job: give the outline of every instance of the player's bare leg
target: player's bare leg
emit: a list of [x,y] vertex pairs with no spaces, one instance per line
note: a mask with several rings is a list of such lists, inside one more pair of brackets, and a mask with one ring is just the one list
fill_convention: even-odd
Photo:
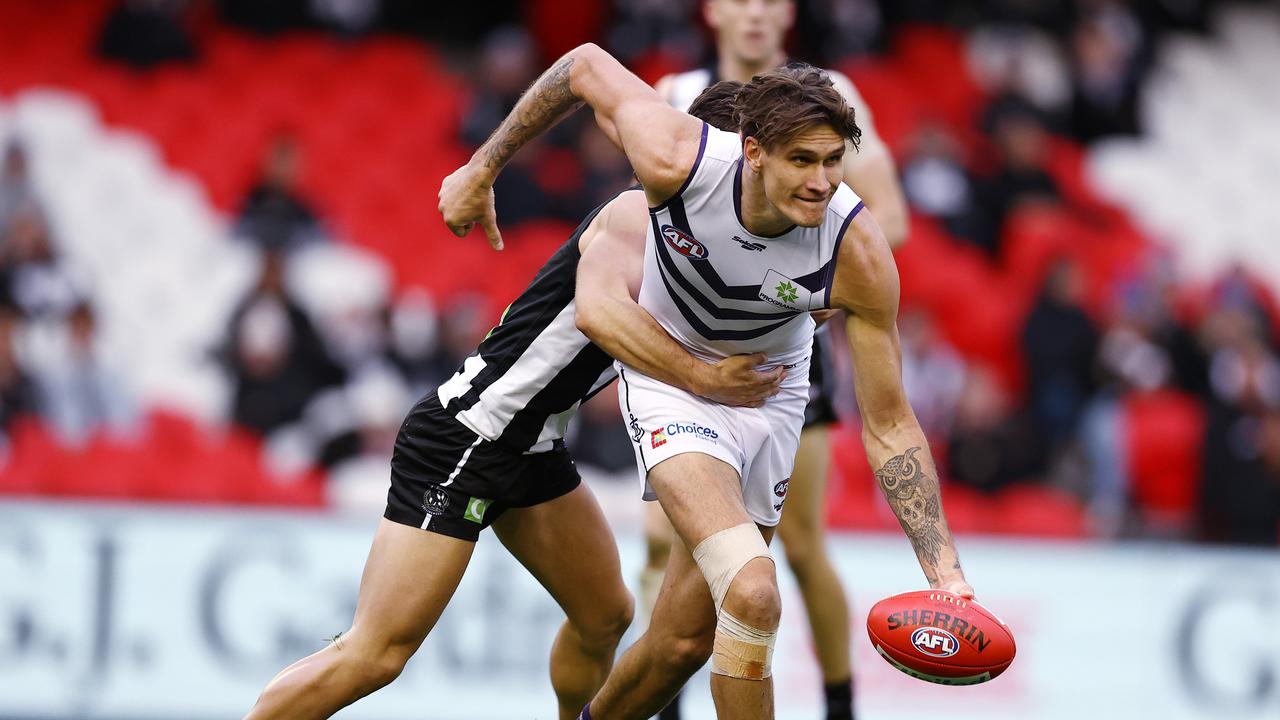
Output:
[[672,546],[676,539],[675,532],[659,503],[650,502],[643,505],[643,527],[646,552],[646,560],[639,582],[639,590],[637,598],[639,617],[647,624],[652,615],[658,592],[663,583],[663,576],[669,562]]
[[[648,627],[652,618],[658,594],[663,584],[665,572],[670,560],[673,544],[676,540],[675,532],[660,504],[655,501],[643,504],[643,516],[646,551],[646,562],[639,579],[638,608],[643,627]],[[681,694],[678,690],[666,706],[657,713],[658,720],[680,720]]]
[[782,541],[790,569],[795,577],[804,603],[828,698],[828,718],[850,718],[852,699],[844,697],[851,686],[849,607],[842,584],[831,562],[825,543],[825,497],[829,466],[828,431],[823,427],[813,427],[803,431],[788,492],[786,508],[778,528],[778,537]]
[[[644,720],[663,707],[688,678],[711,654],[716,628],[716,611],[706,582],[688,551],[715,533],[750,522],[743,501],[739,477],[733,468],[717,459],[698,453],[687,453],[667,459],[650,470],[648,478],[685,547],[673,550],[671,564],[648,631],[623,657],[590,708],[592,716],[612,720]],[[780,604],[773,561],[758,556],[742,567],[729,586],[722,606],[725,611],[752,628],[775,633],[780,619]],[[712,692],[719,718],[773,718],[772,679],[748,680],[712,674]]]
[[266,687],[245,720],[327,718],[344,707],[393,681],[436,623],[460,581],[474,549],[474,543],[383,520],[378,527],[363,573],[353,626],[328,647],[297,662],[278,674]]
[[687,681],[711,657],[716,621],[714,606],[706,581],[684,544],[677,544],[671,548],[669,561],[648,629],[619,659],[604,686],[590,703],[593,718],[650,718],[670,702]]
[[568,617],[557,635],[551,652],[550,673],[562,720],[572,720],[599,689],[610,671],[618,643],[630,624],[633,613],[633,601],[621,578],[620,563],[613,535],[593,494],[584,483],[560,498],[528,508],[510,509],[492,525],[500,540],[557,601]]

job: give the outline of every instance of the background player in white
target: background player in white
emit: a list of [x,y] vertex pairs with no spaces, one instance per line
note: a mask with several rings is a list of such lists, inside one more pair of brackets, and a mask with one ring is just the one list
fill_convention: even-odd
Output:
[[[829,474],[829,425],[837,420],[835,387],[844,359],[831,356],[842,352],[824,327],[815,337],[810,376],[810,398],[787,498],[787,510],[776,530],[802,598],[822,676],[827,720],[851,720],[855,716],[850,643],[850,608],[841,581],[833,566],[825,544],[826,491]],[[712,66],[661,78],[654,88],[675,107],[684,111],[703,89],[722,79],[744,83],[757,74],[786,64],[785,39],[795,20],[794,0],[703,0],[703,17],[715,35],[717,58]],[[906,240],[909,214],[890,151],[877,133],[868,106],[846,75],[828,70],[835,86],[854,108],[861,133],[858,151],[844,154],[845,181],[864,200],[891,247],[896,248]],[[645,506],[646,564],[641,576],[637,600],[640,620],[648,621],[675,535],[660,507]],[[659,715],[660,720],[679,720],[679,695]]]
[[[667,105],[660,96],[598,47],[586,44],[563,57],[533,85],[486,144],[442,185],[439,204],[447,225],[461,236],[480,223],[494,248],[502,247],[493,206],[492,182],[517,149],[583,102],[591,106],[601,127],[626,154],[644,187],[656,231],[658,213],[674,213],[687,188],[697,203],[732,204],[737,224],[699,228],[723,245],[735,229],[762,238],[826,238],[833,219],[827,207],[844,192],[834,259],[824,268],[825,298],[815,290],[803,310],[837,307],[846,310],[867,454],[932,586],[972,597],[942,512],[935,470],[922,433],[902,390],[896,318],[899,282],[888,247],[874,220],[851,205],[852,192],[840,187],[845,141],[857,138],[851,112],[823,74],[810,70],[769,73],[740,92],[737,107],[743,139],[717,131]],[[582,717],[641,719],[656,713],[710,654],[713,661],[712,690],[720,717],[772,717],[771,646],[781,615],[774,568],[760,535],[771,536],[771,528],[752,529],[752,518],[770,519],[758,505],[760,487],[743,485],[743,467],[724,461],[732,453],[714,455],[688,449],[649,466],[647,479],[684,543],[672,561],[649,631],[624,655]],[[733,431],[755,433],[742,447],[792,432],[798,441],[800,413],[778,425],[773,399],[750,429],[744,415]],[[799,310],[786,323],[784,357],[807,359],[814,324]],[[662,392],[682,407],[712,410],[687,394],[649,382],[642,393],[649,408]],[[687,231],[670,235],[663,236],[687,258],[707,259],[706,249]],[[796,447],[767,463],[779,481],[774,490],[782,496]],[[695,180],[704,151],[717,162],[716,176]],[[680,339],[681,327],[654,314],[668,332]],[[646,288],[651,280],[652,252],[646,252]],[[707,437],[694,425],[683,437]],[[782,301],[794,309],[793,286]],[[628,337],[626,327],[611,329],[616,337]],[[649,248],[664,241],[651,232]],[[651,430],[653,448],[663,444]]]

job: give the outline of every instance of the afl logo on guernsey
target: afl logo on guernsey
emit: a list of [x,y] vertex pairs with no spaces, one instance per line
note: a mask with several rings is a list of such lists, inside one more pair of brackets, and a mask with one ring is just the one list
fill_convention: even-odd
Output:
[[694,259],[704,259],[708,258],[708,252],[704,245],[685,232],[670,225],[662,225],[661,231],[664,238],[671,247],[681,254]]

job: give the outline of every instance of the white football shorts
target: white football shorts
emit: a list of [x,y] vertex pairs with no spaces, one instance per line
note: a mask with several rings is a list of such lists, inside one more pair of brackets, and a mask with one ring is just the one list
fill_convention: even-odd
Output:
[[709,401],[651,378],[617,362],[620,378],[619,401],[636,456],[644,499],[650,502],[657,498],[647,479],[648,472],[663,460],[685,453],[703,453],[731,465],[739,475],[746,509],[753,522],[773,527],[779,522],[793,467],[808,398],[808,362],[790,370],[782,391],[759,408],[733,407]]

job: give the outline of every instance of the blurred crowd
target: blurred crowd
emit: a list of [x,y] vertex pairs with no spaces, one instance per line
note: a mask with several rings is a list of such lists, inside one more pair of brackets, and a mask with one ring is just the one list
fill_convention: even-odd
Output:
[[[1014,388],[993,369],[960,353],[921,308],[904,307],[901,323],[905,382],[913,405],[938,452],[946,479],[989,493],[1020,483],[1050,483],[1075,493],[1088,509],[1094,532],[1104,536],[1157,536],[1258,544],[1280,543],[1280,322],[1272,296],[1241,269],[1190,300],[1168,258],[1152,252],[1098,303],[1087,302],[1082,268],[1066,257],[1054,263],[1021,327],[1018,345],[1025,382]],[[944,23],[966,34],[970,66],[989,101],[975,121],[976,142],[942,123],[927,122],[894,148],[911,208],[997,263],[1007,218],[1021,210],[1069,205],[1046,166],[1050,143],[1064,136],[1086,144],[1110,135],[1140,133],[1139,97],[1158,32],[1206,30],[1206,1],[1080,0],[1073,2],[812,0],[798,3],[798,21],[789,48],[801,59],[833,67],[887,51],[896,29],[908,23]],[[265,437],[273,463],[321,464],[340,487],[346,477],[385,479],[387,457],[403,414],[417,397],[452,374],[488,331],[494,314],[485,297],[454,297],[445,305],[422,290],[395,291],[356,312],[319,317],[297,293],[297,266],[334,239],[323,213],[299,188],[300,145],[284,133],[266,149],[259,180],[238,208],[233,233],[261,256],[259,276],[234,311],[217,354],[232,382],[228,419]],[[442,11],[430,17],[416,3],[368,0],[260,3],[225,0],[217,5],[222,20],[261,33],[320,26],[346,37],[388,28],[416,33],[441,47],[466,75],[471,95],[458,125],[460,142],[475,148],[487,137],[550,58],[581,40],[599,41],[647,78],[709,62],[713,48],[700,25],[698,0],[493,2],[481,12]],[[0,173],[0,424],[26,413],[41,416],[70,444],[97,433],[135,433],[144,403],[118,380],[117,358],[96,346],[92,291],[58,260],[57,243],[29,177],[21,138],[7,141]],[[507,226],[548,218],[575,222],[632,179],[625,160],[589,119],[580,113],[516,155],[496,186],[499,221]],[[1135,504],[1140,463],[1141,442],[1133,443],[1134,398],[1173,397],[1193,429],[1195,504],[1190,513],[1146,511]],[[199,60],[199,46],[182,30],[187,1],[124,2],[103,28],[99,52],[137,67]],[[569,440],[580,462],[620,474],[630,473],[632,454],[610,393],[602,393],[580,412]],[[543,18],[581,6],[582,22],[556,24]]]

